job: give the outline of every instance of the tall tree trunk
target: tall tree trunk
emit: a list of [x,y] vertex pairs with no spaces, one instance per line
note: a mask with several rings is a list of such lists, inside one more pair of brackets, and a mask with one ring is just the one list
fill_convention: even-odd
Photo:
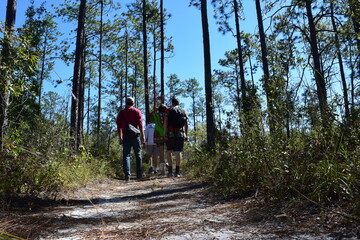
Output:
[[317,95],[318,97],[322,123],[323,127],[327,127],[329,122],[328,114],[327,109],[327,99],[326,86],[323,72],[321,68],[320,54],[319,54],[317,41],[315,24],[312,13],[312,8],[311,4],[312,0],[306,0],[306,8],[309,26],[310,34],[310,41],[311,49],[313,60],[313,68],[317,89]]
[[136,89],[138,88],[137,83],[138,75],[140,75],[138,69],[136,65],[135,64],[135,69],[133,74],[134,78],[134,81],[132,85],[132,95],[134,98],[135,106],[138,106],[138,102],[137,91]]
[[41,59],[41,68],[39,84],[39,94],[38,98],[39,112],[39,116],[41,113],[41,105],[42,91],[44,78],[45,68],[46,55],[47,49],[47,33],[45,33],[44,46]]
[[210,42],[208,22],[207,9],[207,0],[201,0],[201,8],[202,28],[203,36],[204,56],[204,60],[205,82],[206,106],[206,114],[207,136],[207,143],[209,148],[215,147],[215,133],[214,116],[212,96],[213,95],[212,88],[211,60],[210,47]]
[[241,89],[240,82],[241,80],[239,81],[240,76],[239,71],[237,67],[237,65],[236,64],[235,70],[236,86],[236,106],[239,113],[238,116],[239,114],[239,123],[240,123],[239,127],[241,128],[241,109],[242,107],[241,102],[241,98],[240,93]]
[[334,11],[334,7],[333,2],[330,2],[331,15],[331,19],[334,32],[335,42],[336,47],[337,51],[337,55],[339,63],[340,73],[342,84],[343,90],[344,104],[345,112],[345,116],[346,122],[349,120],[350,114],[349,106],[348,91],[345,75],[343,63],[340,46],[340,43],[338,35],[337,26],[335,20]]
[[[90,111],[91,95],[91,85],[89,80],[88,83],[87,88],[88,86],[87,93],[87,115],[86,113],[87,117],[87,135],[91,134],[90,133]],[[90,71],[90,80],[91,78],[92,73]]]
[[[236,29],[237,48],[238,52],[238,57],[240,73],[240,84],[243,104],[242,105],[245,115],[247,115],[249,108],[246,93],[246,83],[244,70],[243,57],[241,39],[241,34],[240,27],[238,11],[239,13],[239,7],[238,0],[233,0],[235,17]],[[236,92],[239,92],[238,88]]]
[[156,75],[156,60],[157,54],[156,43],[156,31],[154,27],[153,36],[153,108],[155,111],[156,107]]
[[[85,93],[85,78],[86,74],[85,63],[86,55],[84,50],[84,53],[82,57],[81,66],[80,84],[79,87],[79,113],[78,120],[79,118],[78,125],[78,142],[79,146],[82,142],[83,143],[84,138],[83,133],[84,113]],[[83,44],[85,50],[86,48],[86,39],[84,36],[83,40]]]
[[101,118],[101,108],[102,88],[102,52],[103,32],[103,9],[104,5],[103,0],[100,0],[100,27],[99,46],[99,70],[98,74],[99,78],[98,93],[98,105],[97,124],[97,132],[96,130],[97,136],[97,147],[99,151],[100,149],[100,138]]
[[160,0],[160,15],[161,39],[161,64],[160,68],[161,68],[160,72],[161,90],[161,103],[164,103],[165,99],[165,93],[164,88],[165,90],[164,75],[164,36],[164,13],[163,0]]
[[354,28],[356,38],[357,46],[357,58],[356,56],[357,61],[357,65],[358,75],[360,75],[360,59],[359,61],[360,55],[360,5],[359,0],[348,0],[349,2],[349,7]]
[[147,7],[146,4],[146,0],[143,0],[143,14],[142,12],[143,18],[143,50],[144,54],[143,59],[144,75],[144,79],[145,105],[145,110],[146,124],[149,123],[149,112],[150,114],[149,107],[149,92],[148,73],[148,63],[147,44],[147,20],[146,16],[147,10],[146,12]]
[[[126,25],[125,38],[125,91],[124,96],[127,97],[128,95],[128,57],[129,41],[128,37],[129,38],[127,26]],[[123,107],[123,103],[122,105],[123,99],[122,97],[120,101],[121,102],[121,106],[120,104],[121,110]]]
[[357,45],[358,49],[358,53],[360,53],[360,5],[358,0],[349,0],[349,8],[351,12],[351,16],[354,27],[354,29],[356,36]]
[[[351,96],[351,115],[354,116],[355,112],[355,93],[356,87],[355,80],[358,74],[359,77],[360,75],[360,22],[360,6],[358,0],[348,0],[349,7],[350,17],[352,21],[355,34],[356,41],[357,47],[357,51],[354,50],[354,51],[350,51],[350,60],[351,68],[350,80],[351,90],[350,88]],[[355,55],[351,54],[351,52],[355,53],[353,54]]]
[[258,23],[259,32],[261,47],[262,56],[262,60],[264,76],[264,87],[267,101],[267,105],[269,117],[269,125],[270,133],[273,133],[275,129],[274,109],[273,106],[273,97],[271,93],[271,89],[272,87],[270,81],[270,74],[268,60],[268,56],[266,42],[266,38],[263,25],[262,13],[261,9],[260,0],[255,0]]
[[5,149],[4,148],[4,141],[8,133],[8,128],[9,128],[8,124],[10,101],[10,95],[11,79],[8,75],[7,68],[11,67],[10,66],[9,61],[10,51],[10,47],[13,36],[13,33],[15,29],[16,9],[17,4],[17,0],[8,0],[7,3],[6,15],[4,40],[1,59],[2,61],[2,65],[6,68],[0,71],[1,76],[0,77],[1,83],[0,87],[1,91],[0,94],[2,104],[1,105],[0,121],[1,127],[1,150]]
[[119,85],[119,89],[120,95],[119,93],[120,101],[120,109],[117,110],[119,110],[123,108],[123,104],[121,103],[123,103],[124,93],[124,89],[123,82],[124,78],[121,76],[119,75],[121,74],[117,74],[118,81]]
[[79,9],[78,22],[77,34],[76,47],[74,69],[72,91],[71,117],[70,122],[70,134],[73,139],[72,146],[74,150],[79,150],[81,131],[80,133],[79,124],[81,120],[80,97],[80,91],[82,88],[81,86],[82,64],[85,47],[84,45],[85,31],[86,2],[87,0],[81,0]]
[[[350,112],[351,110],[351,115],[354,119],[355,115],[355,92],[356,88],[355,81],[355,77],[356,73],[355,72],[355,68],[354,66],[355,64],[353,60],[353,54],[351,54],[351,47],[350,45],[350,50],[349,59],[351,72],[350,75],[350,85],[351,101],[351,105]],[[354,120],[353,118],[352,121]]]

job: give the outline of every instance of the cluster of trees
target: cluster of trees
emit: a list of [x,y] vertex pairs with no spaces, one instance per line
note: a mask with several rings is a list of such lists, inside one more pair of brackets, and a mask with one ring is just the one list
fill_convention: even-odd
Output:
[[[287,130],[288,137],[291,131],[290,127],[301,119],[300,113],[307,114],[307,118],[302,117],[308,123],[303,125],[309,129],[321,126],[326,129],[338,120],[348,126],[357,121],[358,115],[357,100],[358,96],[359,64],[359,7],[356,1],[310,1],[280,1],[268,4],[266,8],[262,9],[259,1],[255,1],[259,33],[254,37],[240,32],[240,25],[238,21],[238,1],[212,1],[219,9],[217,16],[221,31],[233,33],[237,40],[238,46],[237,51],[227,53],[228,58],[220,62],[225,66],[233,68],[232,73],[218,72],[221,79],[230,82],[235,88],[235,99],[243,116],[243,124],[252,124],[247,117],[254,107],[254,89],[260,87],[265,96],[268,117],[267,122],[270,133]],[[253,57],[258,58],[263,72],[261,87],[254,85],[253,81],[246,80],[246,72],[252,77],[254,66],[250,65]],[[272,31],[265,32],[263,16],[265,13],[268,17],[269,27]],[[230,25],[228,18],[231,13],[236,15],[234,24]],[[258,46],[260,50],[254,51],[254,45]],[[328,96],[334,92],[338,95],[334,97]],[[236,25],[236,31],[232,31],[232,25]],[[249,64],[249,68],[244,68],[245,64]],[[310,77],[313,81],[305,82]],[[223,6],[233,6],[233,9]],[[299,92],[303,94],[300,100]],[[236,80],[231,82],[230,77]]]
[[[234,108],[227,113],[226,129],[222,129],[221,119],[215,128],[219,131],[217,148],[210,153],[196,147],[192,153],[192,166],[195,176],[203,178],[221,192],[228,195],[240,195],[253,194],[260,191],[269,197],[282,199],[307,196],[316,201],[351,200],[356,204],[354,210],[358,215],[359,197],[359,147],[359,98],[360,60],[359,35],[360,6],[358,1],[309,0],[295,1],[254,1],[258,23],[258,31],[256,36],[240,31],[240,15],[243,1],[231,0],[213,1],[219,31],[232,34],[237,42],[237,49],[225,53],[226,59],[219,60],[221,65],[231,70],[215,70],[212,76],[213,94],[225,87]],[[194,1],[193,5],[201,6],[202,14],[206,14],[205,1]],[[256,79],[258,67],[263,75]],[[222,98],[215,98],[213,108]],[[204,36],[204,48],[208,44]],[[211,56],[205,52],[205,58]]]
[[[88,135],[94,135],[98,143],[103,142],[100,138],[103,123],[112,120],[117,111],[124,107],[123,98],[128,95],[134,96],[138,105],[145,108],[148,115],[151,101],[156,105],[158,96],[164,96],[164,76],[163,71],[165,57],[170,57],[173,50],[170,38],[164,36],[164,28],[165,22],[170,16],[157,1],[135,1],[124,8],[112,1],[65,1],[54,8],[55,12],[46,10],[44,2],[40,7],[36,8],[33,0],[27,10],[25,23],[22,28],[15,29],[16,9],[17,1],[7,1],[7,11],[5,24],[2,28],[2,67],[1,98],[2,102],[1,121],[1,141],[3,150],[7,142],[11,142],[12,131],[25,121],[48,114],[49,109],[44,109],[44,105],[49,99],[44,99],[43,88],[43,83],[46,79],[56,85],[70,82],[72,88],[70,113],[63,114],[71,118],[64,120],[70,122],[69,132],[73,140],[71,144],[75,150],[84,142],[84,128]],[[64,79],[55,65],[60,61],[74,66],[73,75],[70,80]],[[157,52],[161,53],[161,82],[160,90],[155,71],[158,60]],[[58,25],[60,21],[75,28],[69,32],[69,37],[63,36],[67,33],[60,33]],[[112,96],[106,107],[102,101],[107,96]],[[153,76],[150,77],[148,69],[152,64],[154,68]],[[97,91],[96,100],[90,96],[95,94],[91,91]],[[53,113],[58,113],[60,109],[53,108]],[[87,127],[83,127],[85,118],[87,122]],[[153,50],[153,54],[147,54],[149,50]],[[25,108],[31,113],[24,113]],[[57,93],[50,93],[53,97]],[[50,73],[57,72],[56,76]],[[107,114],[102,114],[106,110]]]
[[[172,57],[173,49],[171,37],[164,34],[165,23],[171,16],[164,7],[164,0],[135,0],[126,7],[113,0],[64,0],[49,13],[44,4],[37,8],[31,0],[23,27],[15,30],[16,0],[7,0],[6,19],[1,29],[1,48],[0,87],[1,105],[0,114],[1,136],[1,150],[5,151],[21,137],[23,142],[36,144],[32,141],[24,141],[25,136],[32,140],[38,121],[49,121],[56,125],[66,126],[70,147],[76,151],[87,141],[99,151],[108,151],[112,139],[116,138],[113,119],[119,110],[124,107],[123,99],[129,95],[134,96],[138,107],[144,110],[145,116],[159,103],[172,96],[191,98],[190,119],[195,133],[206,120],[207,144],[211,148],[216,145],[216,134],[221,133],[231,137],[265,133],[273,136],[289,138],[299,132],[317,131],[328,134],[333,127],[340,127],[347,135],[359,126],[360,32],[360,6],[358,0],[297,0],[289,1],[255,0],[252,5],[256,11],[258,31],[254,34],[243,32],[240,25],[247,23],[243,11],[243,1],[233,0],[190,0],[188,5],[199,8],[201,13],[204,53],[204,94],[197,79],[180,80],[175,73],[164,77],[165,60]],[[237,48],[225,53],[225,58],[218,60],[223,69],[211,69],[211,38],[208,25],[208,17],[215,17],[220,33],[233,35]],[[56,84],[71,83],[71,107],[67,107],[67,101],[53,92],[43,94],[43,84],[46,80]],[[51,74],[59,61],[75,66],[70,80]],[[74,27],[67,35],[58,31],[58,25],[60,21]],[[214,12],[208,10],[210,3]],[[156,72],[160,62],[160,73]]]

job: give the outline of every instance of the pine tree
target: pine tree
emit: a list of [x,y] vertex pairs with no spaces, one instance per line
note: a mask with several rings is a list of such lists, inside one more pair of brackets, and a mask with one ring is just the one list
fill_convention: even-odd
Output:
[[72,86],[71,118],[70,125],[71,125],[70,134],[73,138],[72,146],[74,150],[78,150],[80,145],[82,141],[83,122],[83,118],[84,98],[83,100],[84,92],[84,64],[85,42],[85,34],[86,4],[86,0],[81,0],[79,8],[78,23],[77,33],[76,48],[75,60],[74,67],[74,72]]

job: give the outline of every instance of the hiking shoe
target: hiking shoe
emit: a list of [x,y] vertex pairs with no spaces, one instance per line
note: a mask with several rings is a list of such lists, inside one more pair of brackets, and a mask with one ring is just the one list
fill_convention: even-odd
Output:
[[176,177],[180,177],[183,176],[179,173],[176,173],[175,176]]
[[167,177],[173,177],[173,173],[172,172],[168,172]]
[[152,174],[154,172],[153,167],[150,167],[148,171],[148,174]]
[[129,183],[130,181],[130,176],[126,176],[128,177],[125,177],[125,183]]

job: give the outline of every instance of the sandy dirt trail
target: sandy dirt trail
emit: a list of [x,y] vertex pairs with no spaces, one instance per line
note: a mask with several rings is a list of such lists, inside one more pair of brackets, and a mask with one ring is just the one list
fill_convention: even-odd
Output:
[[209,194],[209,190],[198,182],[189,180],[185,178],[155,178],[142,181],[133,181],[129,183],[119,180],[115,180],[104,183],[91,185],[63,196],[65,200],[55,204],[41,204],[30,211],[22,211],[1,212],[0,229],[0,239],[22,239],[20,238],[6,238],[4,232],[27,239],[46,239],[50,240],[63,239],[74,240],[81,239],[124,239],[128,240],[147,239],[178,240],[271,239],[358,239],[359,234],[353,226],[347,226],[336,216],[326,216],[317,209],[306,208],[306,211],[296,211],[266,203],[255,197],[238,200],[224,201],[216,200]]

